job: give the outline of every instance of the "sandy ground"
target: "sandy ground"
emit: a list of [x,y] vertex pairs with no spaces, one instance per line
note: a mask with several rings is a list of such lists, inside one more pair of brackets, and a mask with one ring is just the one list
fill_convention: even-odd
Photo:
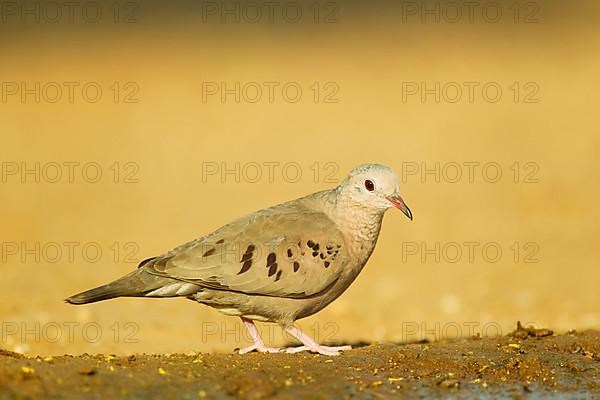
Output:
[[162,399],[233,398],[253,399],[266,398],[394,398],[400,396],[410,398],[442,396],[454,398],[541,398],[565,396],[576,398],[600,396],[600,331],[572,332],[554,337],[551,331],[519,329],[510,335],[496,338],[473,338],[430,343],[394,344],[361,344],[337,358],[311,354],[213,354],[197,353],[162,355],[139,354],[126,357],[99,354],[93,355],[46,357],[29,357],[6,351],[0,353],[0,398],[158,398]]

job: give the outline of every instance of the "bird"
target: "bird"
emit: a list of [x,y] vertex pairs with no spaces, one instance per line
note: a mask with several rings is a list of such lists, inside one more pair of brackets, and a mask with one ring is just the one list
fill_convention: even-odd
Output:
[[[352,346],[327,346],[319,344],[295,325],[295,321],[317,313],[340,296],[358,276],[373,252],[381,229],[383,216],[388,209],[397,208],[412,221],[413,214],[400,195],[398,174],[391,168],[381,164],[369,163],[354,167],[336,188],[317,192],[246,215],[206,235],[179,246],[158,256],[143,260],[136,270],[112,282],[67,298],[66,302],[79,305],[120,297],[143,297],[156,298],[183,297],[214,308],[226,315],[240,317],[253,343],[239,350],[240,355],[251,352],[272,353],[282,352],[291,353],[306,351],[329,356],[338,355]],[[254,321],[279,324],[284,331],[303,344],[297,347],[278,348],[266,346]]]

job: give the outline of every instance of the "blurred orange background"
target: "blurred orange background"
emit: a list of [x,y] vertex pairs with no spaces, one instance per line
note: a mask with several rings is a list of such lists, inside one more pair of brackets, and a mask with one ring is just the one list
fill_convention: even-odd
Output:
[[[2,94],[0,109],[2,178],[0,310],[3,348],[34,354],[229,351],[246,343],[238,320],[184,299],[120,299],[78,307],[62,303],[67,296],[115,279],[135,268],[138,262],[207,233],[249,212],[336,185],[352,167],[367,161],[390,165],[403,175],[401,190],[415,217],[413,223],[393,210],[387,214],[375,253],[359,278],[342,297],[318,314],[300,322],[300,326],[322,341],[403,341],[508,332],[517,320],[562,331],[600,327],[598,223],[599,219],[597,99],[599,76],[598,3],[539,2],[495,2],[503,14],[494,22],[494,9],[475,8],[472,23],[462,3],[436,2],[296,2],[286,15],[276,7],[271,21],[263,5],[260,19],[242,2],[154,3],[99,3],[102,16],[89,23],[78,8],[70,22],[65,8],[56,24],[45,3],[29,4],[34,15],[4,7],[0,27]],[[282,342],[279,328],[271,330],[267,339]],[[267,163],[279,163],[271,180]],[[302,12],[299,22],[292,22],[296,9]],[[466,243],[475,243],[471,259]],[[232,92],[222,97],[221,84]],[[254,180],[257,164],[262,176]],[[228,6],[234,14],[220,14]]]

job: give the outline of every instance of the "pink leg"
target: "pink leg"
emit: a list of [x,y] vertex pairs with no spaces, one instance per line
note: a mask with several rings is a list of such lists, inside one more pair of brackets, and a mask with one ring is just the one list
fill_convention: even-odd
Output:
[[263,341],[256,326],[252,320],[241,317],[243,322],[254,343],[250,346],[240,349],[239,350],[239,354],[244,354],[250,352],[255,351],[263,353],[276,353],[282,350],[278,348],[269,347],[265,346]]
[[304,351],[309,351],[317,353],[324,355],[333,356],[339,355],[339,351],[350,350],[351,346],[348,345],[344,346],[326,346],[320,345],[307,335],[295,326],[291,326],[284,329],[287,332],[300,341],[304,346],[284,349],[288,353],[294,353]]

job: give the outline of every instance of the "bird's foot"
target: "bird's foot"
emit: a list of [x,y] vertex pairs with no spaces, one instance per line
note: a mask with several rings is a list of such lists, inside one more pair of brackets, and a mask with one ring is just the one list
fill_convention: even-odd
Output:
[[315,346],[311,346],[303,345],[304,346],[286,348],[285,351],[287,353],[296,353],[304,351],[308,351],[324,355],[331,356],[338,356],[340,351],[350,350],[352,348],[350,345],[338,346],[325,346],[316,344]]
[[283,349],[265,346],[264,344],[253,344],[253,345],[239,349],[238,348],[238,353],[240,354],[244,354],[255,351],[261,353],[277,353],[282,352]]

